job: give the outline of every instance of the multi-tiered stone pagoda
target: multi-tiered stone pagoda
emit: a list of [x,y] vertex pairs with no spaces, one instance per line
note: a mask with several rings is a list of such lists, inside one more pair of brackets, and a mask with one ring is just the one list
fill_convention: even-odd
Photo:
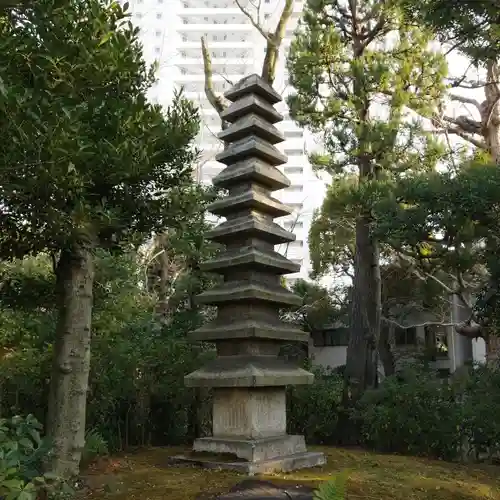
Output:
[[222,284],[198,296],[199,303],[218,306],[217,319],[194,332],[193,339],[216,343],[218,358],[184,378],[189,387],[213,387],[213,436],[195,440],[194,451],[235,457],[234,463],[220,462],[211,457],[211,464],[241,469],[249,473],[283,471],[324,464],[324,456],[320,453],[308,453],[303,436],[286,435],[286,385],[312,384],[314,375],[279,358],[280,346],[293,341],[307,341],[308,334],[279,320],[279,308],[301,305],[301,299],[281,286],[281,275],[299,271],[300,267],[275,251],[273,246],[295,240],[295,235],[273,222],[274,218],[288,215],[293,211],[271,196],[271,192],[290,186],[290,181],[275,167],[286,163],[287,159],[274,145],[285,140],[283,134],[273,125],[283,118],[272,106],[282,100],[280,95],[257,75],[251,75],[241,81],[224,95],[232,103],[224,112],[222,118],[231,125],[218,135],[227,145],[216,159],[228,167],[212,180],[215,186],[228,190],[228,195],[209,206],[210,212],[227,219],[209,233],[209,238],[224,245],[226,249],[218,257],[204,264],[203,270],[224,275]]

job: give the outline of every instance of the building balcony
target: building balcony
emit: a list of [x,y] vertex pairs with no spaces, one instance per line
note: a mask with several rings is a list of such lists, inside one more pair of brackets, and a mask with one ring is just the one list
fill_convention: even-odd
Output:
[[209,32],[212,33],[216,32],[219,33],[235,32],[246,33],[252,33],[255,28],[249,23],[247,24],[193,24],[183,24],[178,26],[177,31],[180,33],[198,32],[202,35]]
[[185,7],[178,11],[180,16],[184,17],[193,16],[201,16],[218,17],[216,16],[226,17],[230,15],[237,16],[241,16],[243,20],[245,17],[241,10],[234,4],[230,7],[215,7],[217,8],[209,7]]
[[[222,56],[218,57],[211,57],[212,64],[212,68],[215,70],[222,69],[220,68],[225,67],[231,72],[231,66],[247,66],[243,58],[233,57],[229,50],[227,53],[227,57]],[[200,49],[200,57],[188,57],[176,56],[172,63],[178,66],[182,66],[187,68],[192,67],[198,67],[203,66],[203,60]]]
[[[210,50],[218,49],[225,50],[223,49],[238,50],[251,48],[255,45],[252,40],[242,41],[229,41],[210,41],[209,46]],[[194,49],[200,51],[201,44],[200,39],[202,35],[201,33],[196,39],[183,41],[179,42],[178,47],[179,51],[186,50],[188,51]]]

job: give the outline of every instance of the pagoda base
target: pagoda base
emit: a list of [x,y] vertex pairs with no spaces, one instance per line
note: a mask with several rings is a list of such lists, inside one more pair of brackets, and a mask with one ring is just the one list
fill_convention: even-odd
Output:
[[291,472],[297,470],[323,466],[326,462],[325,454],[319,452],[301,452],[265,460],[253,461],[236,461],[226,460],[225,455],[218,460],[217,456],[208,456],[206,457],[193,455],[177,456],[173,459],[177,463],[201,467],[209,469],[226,470],[230,470],[251,476],[262,474],[270,474]]
[[193,446],[193,451],[200,453],[220,454],[229,455],[250,462],[255,462],[268,460],[289,455],[305,453],[307,451],[304,436],[286,435],[254,439],[227,437],[209,437],[196,439]]

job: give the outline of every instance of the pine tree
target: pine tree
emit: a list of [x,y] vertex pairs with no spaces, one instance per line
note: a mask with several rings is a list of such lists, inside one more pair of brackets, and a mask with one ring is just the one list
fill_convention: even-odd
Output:
[[[381,297],[380,266],[380,245],[372,230],[373,223],[372,204],[395,178],[434,168],[441,152],[433,137],[425,133],[416,115],[431,117],[438,105],[444,92],[443,78],[446,73],[446,64],[441,55],[429,49],[430,35],[405,23],[398,8],[390,1],[354,0],[344,3],[333,0],[308,0],[301,26],[291,47],[288,63],[291,84],[296,92],[289,100],[290,113],[299,124],[308,128],[323,138],[325,154],[310,156],[314,166],[331,174],[333,181],[323,205],[311,228],[311,245],[317,271],[325,272],[339,264],[339,255],[347,255],[352,248],[354,270],[350,322],[350,340],[347,354],[345,399],[349,402],[357,399],[365,389],[375,384],[380,325]],[[387,348],[387,339],[380,339],[381,355]]]

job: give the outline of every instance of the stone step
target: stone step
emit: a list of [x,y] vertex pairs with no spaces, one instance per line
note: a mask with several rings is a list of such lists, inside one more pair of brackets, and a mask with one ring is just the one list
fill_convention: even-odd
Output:
[[276,245],[295,241],[296,237],[294,233],[287,231],[277,224],[262,217],[259,218],[256,214],[251,214],[226,221],[206,233],[206,237],[218,243],[226,244],[232,241],[236,238],[243,239],[247,237],[257,238],[269,243]]
[[230,144],[226,149],[216,155],[215,160],[227,165],[231,165],[240,161],[252,158],[257,158],[271,165],[276,166],[287,163],[287,156],[282,153],[274,146],[268,142],[256,136],[253,135]]
[[284,134],[276,128],[276,127],[257,115],[252,113],[241,118],[224,130],[218,134],[218,138],[225,142],[232,142],[247,138],[248,136],[253,135],[258,137],[272,144],[283,142],[285,138]]
[[212,387],[216,388],[229,387],[283,387],[289,385],[310,385],[313,381],[314,375],[279,358],[272,356],[222,356],[208,363],[203,367],[185,377],[185,384],[189,387]]
[[222,171],[216,176],[212,180],[214,186],[225,189],[229,188],[235,185],[247,182],[254,182],[266,187],[272,191],[282,189],[290,186],[291,182],[282,172],[275,167],[266,163],[258,158],[248,158],[244,160],[233,164]]
[[230,195],[216,201],[208,206],[207,210],[218,216],[224,217],[245,210],[254,210],[270,216],[274,218],[289,215],[293,213],[293,209],[285,205],[280,201],[268,195],[265,191],[261,190],[256,186],[245,192],[231,195]]
[[279,340],[291,342],[308,342],[309,334],[289,324],[283,322],[279,322],[272,324],[258,318],[256,319],[238,320],[236,318],[234,322],[221,324],[216,320],[207,324],[191,333],[188,338],[197,341],[209,341],[233,339],[250,339]]
[[201,264],[201,269],[208,272],[216,272],[223,275],[225,271],[243,266],[257,270],[263,270],[277,275],[299,272],[301,267],[275,251],[258,248],[251,246],[247,246],[224,252],[220,254],[215,258]]
[[252,74],[242,79],[224,94],[227,99],[233,102],[248,94],[256,94],[271,104],[275,104],[282,101],[282,96],[275,90],[272,87],[268,82],[264,81],[262,77],[256,74]]
[[302,303],[302,298],[294,294],[288,290],[280,286],[272,286],[268,284],[251,282],[247,280],[243,281],[229,281],[204,292],[196,296],[196,303],[204,305],[215,305],[223,303],[250,302],[262,302],[274,304],[280,307],[299,307]]
[[267,102],[256,94],[247,94],[230,105],[220,114],[220,118],[224,121],[232,123],[245,116],[253,113],[258,115],[273,125],[283,120],[283,116],[268,102]]

